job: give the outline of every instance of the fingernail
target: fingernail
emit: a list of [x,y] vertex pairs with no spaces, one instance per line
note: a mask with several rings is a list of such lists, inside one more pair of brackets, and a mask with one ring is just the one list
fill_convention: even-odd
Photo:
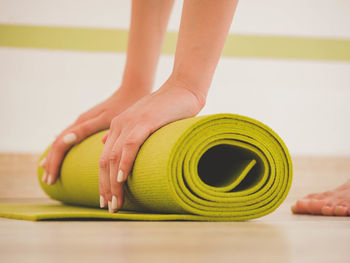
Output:
[[101,194],[100,197],[100,207],[103,208],[105,207],[105,200],[103,196]]
[[108,201],[108,209],[110,213],[113,213],[114,212],[112,206],[112,202],[110,201]]
[[117,210],[118,208],[117,197],[113,195],[112,200],[112,208],[113,210]]
[[41,179],[43,181],[41,182],[46,182],[47,178],[47,174],[48,173],[44,172]]
[[63,137],[64,144],[65,143],[69,145],[73,143],[77,140],[77,137],[75,133],[69,133]]
[[43,158],[39,164],[42,168],[43,166],[44,165],[46,161],[46,157],[44,158]]
[[47,180],[47,184],[49,185],[53,184],[53,176],[50,174],[49,173]]
[[120,182],[118,183],[123,182],[124,179],[123,172],[122,170],[119,170],[117,178],[117,182]]

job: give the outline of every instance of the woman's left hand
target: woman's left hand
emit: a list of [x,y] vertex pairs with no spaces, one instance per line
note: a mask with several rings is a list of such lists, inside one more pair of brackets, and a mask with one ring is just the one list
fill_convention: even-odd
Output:
[[150,134],[159,128],[169,123],[177,120],[195,116],[201,110],[205,103],[205,96],[199,95],[181,82],[168,80],[160,89],[153,93],[144,97],[113,119],[111,123],[110,130],[103,139],[105,145],[99,163],[99,180],[100,202],[101,209],[108,205],[109,212],[116,212],[122,207],[124,200],[123,184],[127,178],[140,147]]

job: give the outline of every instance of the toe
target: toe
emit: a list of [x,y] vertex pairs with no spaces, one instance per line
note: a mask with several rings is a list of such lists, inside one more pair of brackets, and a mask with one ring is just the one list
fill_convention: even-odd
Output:
[[348,207],[341,205],[337,205],[334,210],[334,214],[337,216],[347,216],[348,214],[348,209],[349,211]]
[[322,208],[326,205],[326,201],[324,200],[319,200],[311,199],[308,205],[308,210],[310,214],[313,214],[318,215],[322,214]]
[[323,215],[328,216],[332,216],[334,213],[334,207],[329,205],[326,205],[322,207],[321,212]]
[[308,214],[309,213],[308,206],[308,205],[310,201],[309,199],[300,199],[302,200],[298,200],[295,206],[294,211],[296,211],[296,213],[304,214]]
[[291,209],[292,213],[297,214],[298,213],[297,206],[296,204],[295,204],[291,206]]

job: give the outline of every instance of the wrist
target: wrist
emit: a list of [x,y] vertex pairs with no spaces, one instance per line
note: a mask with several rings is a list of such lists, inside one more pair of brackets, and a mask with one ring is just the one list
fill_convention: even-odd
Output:
[[117,90],[113,93],[111,97],[114,98],[120,99],[126,102],[132,103],[151,93],[151,87],[150,89],[148,85],[137,84],[137,82],[127,82],[123,81]]
[[198,86],[193,86],[189,81],[188,83],[186,79],[176,77],[174,76],[170,76],[169,78],[163,85],[160,89],[160,91],[165,90],[170,90],[174,91],[174,94],[183,94],[180,96],[184,96],[192,101],[194,115],[200,112],[201,109],[205,106],[206,102],[206,93]]
[[200,110],[205,106],[206,102],[207,92],[209,88],[210,87],[208,87],[202,83],[194,81],[191,79],[179,74],[172,74],[166,82],[167,86],[178,89],[180,89],[187,93],[194,98]]
[[125,70],[123,77],[122,82],[119,89],[125,93],[139,95],[143,96],[148,94],[151,93],[153,86],[154,81],[153,77],[145,76],[144,76],[140,73],[136,72],[132,72],[129,70]]

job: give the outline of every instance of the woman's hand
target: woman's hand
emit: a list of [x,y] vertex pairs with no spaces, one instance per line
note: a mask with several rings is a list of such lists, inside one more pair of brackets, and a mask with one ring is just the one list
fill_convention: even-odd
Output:
[[102,209],[108,205],[109,212],[116,212],[122,207],[124,199],[123,184],[127,178],[131,170],[139,148],[150,134],[159,128],[171,122],[181,119],[194,116],[199,113],[205,103],[205,97],[195,93],[188,87],[184,83],[172,81],[168,81],[157,91],[144,97],[117,116],[112,120],[109,133],[103,138],[105,145],[99,162],[100,172],[99,177],[100,205]]
[[132,89],[119,88],[111,97],[79,116],[77,120],[60,134],[57,136],[44,160],[39,164],[46,170],[41,180],[49,185],[54,184],[58,176],[60,166],[65,154],[73,145],[78,143],[87,137],[98,131],[109,128],[112,119],[138,100],[142,97],[147,94],[145,91],[136,91]]

